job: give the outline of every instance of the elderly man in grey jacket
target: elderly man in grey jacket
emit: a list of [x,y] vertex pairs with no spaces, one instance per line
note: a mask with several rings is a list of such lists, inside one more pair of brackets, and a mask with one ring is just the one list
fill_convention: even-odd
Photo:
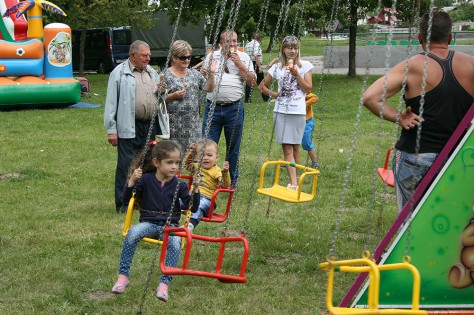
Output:
[[[166,87],[160,84],[160,76],[149,64],[151,54],[149,45],[145,42],[137,40],[131,44],[130,49],[129,59],[116,67],[111,73],[108,82],[107,93],[104,112],[104,126],[107,132],[108,143],[118,148],[118,157],[115,178],[115,204],[117,213],[126,212],[127,206],[123,204],[122,193],[127,180],[127,174],[132,160],[139,151],[144,148],[157,102],[156,95],[157,91],[163,92]],[[152,128],[151,139],[155,138],[157,131],[157,122]]]

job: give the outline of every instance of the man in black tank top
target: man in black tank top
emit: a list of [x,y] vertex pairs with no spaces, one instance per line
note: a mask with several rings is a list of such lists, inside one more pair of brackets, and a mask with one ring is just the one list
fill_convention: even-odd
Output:
[[[401,62],[392,68],[387,74],[387,78],[383,77],[374,82],[364,93],[364,105],[373,113],[378,116],[382,113],[384,119],[396,123],[398,111],[388,104],[381,101],[386,86],[385,98],[389,98],[401,90],[406,77],[406,84],[404,98],[407,109],[401,113],[399,123],[402,128],[401,134],[396,146],[393,166],[398,207],[400,212],[412,195],[418,185],[466,113],[473,104],[474,86],[474,58],[466,54],[449,50],[448,46],[452,38],[452,23],[448,14],[444,12],[433,12],[429,52],[426,57],[429,17],[428,13],[423,15],[420,22],[420,31],[418,38],[425,52],[410,58],[409,63],[408,74],[405,75],[406,61]],[[420,111],[421,95],[424,91],[423,115],[419,117]],[[422,125],[420,136],[417,142],[417,128]],[[421,88],[424,82],[425,88]]]

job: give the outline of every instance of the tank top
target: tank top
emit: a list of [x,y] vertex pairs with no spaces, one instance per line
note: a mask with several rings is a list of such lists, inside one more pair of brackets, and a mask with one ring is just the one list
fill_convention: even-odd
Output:
[[[439,153],[442,149],[470,107],[473,102],[473,97],[462,87],[453,74],[452,66],[452,62],[454,51],[450,51],[446,59],[442,59],[432,54],[428,54],[428,57],[439,63],[443,71],[443,77],[439,84],[434,88],[425,94],[425,102],[423,112],[423,119],[420,142],[419,153]],[[415,154],[417,131],[417,127],[409,130],[402,129],[400,137],[395,147],[400,150]],[[404,97],[406,106],[410,106],[415,114],[419,115],[421,95],[410,99]]]

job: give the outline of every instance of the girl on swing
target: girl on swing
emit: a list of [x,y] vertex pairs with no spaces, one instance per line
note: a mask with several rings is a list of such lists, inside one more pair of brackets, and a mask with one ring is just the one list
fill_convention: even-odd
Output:
[[[285,161],[292,162],[300,164],[300,153],[299,148],[302,141],[306,122],[306,109],[305,98],[306,94],[311,92],[312,88],[312,70],[313,66],[309,61],[300,60],[300,43],[297,37],[293,36],[286,36],[282,41],[280,52],[282,57],[281,62],[273,65],[269,70],[264,80],[260,83],[259,88],[262,93],[276,99],[273,113],[275,125],[275,139],[277,143],[281,143]],[[298,190],[297,181],[296,168],[287,166],[290,182],[286,188]],[[274,78],[278,81],[278,92],[274,92],[268,88]]]
[[[124,202],[128,203],[132,196],[132,192],[135,190],[137,199],[140,205],[140,216],[139,223],[131,227],[125,238],[121,254],[118,279],[112,289],[112,293],[119,294],[124,292],[129,283],[130,266],[138,243],[144,237],[159,238],[169,218],[172,226],[178,226],[182,209],[188,209],[192,201],[192,211],[197,211],[200,201],[199,184],[199,176],[193,179],[193,195],[191,196],[186,183],[178,180],[177,175],[181,159],[181,148],[177,142],[169,140],[164,140],[159,142],[152,142],[151,155],[152,166],[144,164],[143,168],[137,167],[129,179],[124,191]],[[181,238],[177,236],[170,236],[167,250],[166,261],[167,266],[176,267],[179,259],[181,243]],[[168,302],[168,288],[173,276],[162,275],[155,295],[160,301]],[[174,197],[177,190],[177,198]]]

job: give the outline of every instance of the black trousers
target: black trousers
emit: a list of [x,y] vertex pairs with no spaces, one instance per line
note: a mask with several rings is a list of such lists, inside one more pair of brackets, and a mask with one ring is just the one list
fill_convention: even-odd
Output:
[[[143,150],[145,145],[147,136],[150,128],[150,122],[146,122],[135,120],[135,138],[127,139],[118,138],[118,156],[115,177],[115,204],[118,209],[123,206],[123,196],[124,188],[127,182],[129,170],[132,161],[136,155],[138,153]],[[157,122],[155,119],[151,136],[150,141],[155,139],[157,132]]]
[[[257,62],[253,61],[253,64],[254,70],[257,75],[257,84],[253,89],[247,85],[245,87],[245,102],[247,102],[247,103],[251,101],[250,96],[251,98],[251,91],[253,92],[258,91],[258,85],[264,78],[264,74],[262,70],[262,72],[258,72]],[[263,94],[262,93],[262,97],[263,101],[267,102],[269,98],[270,97]]]

